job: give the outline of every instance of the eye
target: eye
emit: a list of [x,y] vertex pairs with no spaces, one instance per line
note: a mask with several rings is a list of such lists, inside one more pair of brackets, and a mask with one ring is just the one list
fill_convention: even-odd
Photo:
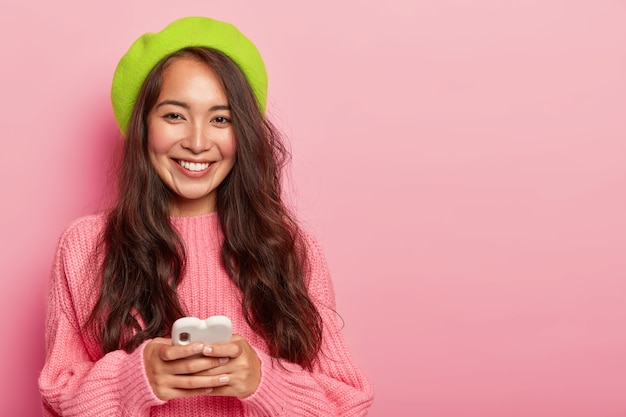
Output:
[[163,118],[167,120],[174,121],[184,120],[184,119],[181,114],[175,113],[168,113],[164,115]]
[[226,125],[232,122],[231,121],[229,118],[228,118],[221,116],[217,116],[211,120],[211,122],[220,125]]

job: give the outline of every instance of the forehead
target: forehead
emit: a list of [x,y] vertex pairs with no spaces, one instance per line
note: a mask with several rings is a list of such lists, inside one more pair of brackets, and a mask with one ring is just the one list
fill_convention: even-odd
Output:
[[222,81],[216,73],[208,64],[193,57],[178,57],[173,59],[163,70],[161,87],[159,96],[186,96],[200,100],[212,98],[226,99],[225,93]]

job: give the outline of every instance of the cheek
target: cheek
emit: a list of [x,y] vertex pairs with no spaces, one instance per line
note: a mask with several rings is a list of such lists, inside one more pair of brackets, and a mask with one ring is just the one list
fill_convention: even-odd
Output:
[[149,128],[148,129],[148,149],[149,153],[153,158],[165,154],[171,145],[170,144],[167,138],[167,136],[157,129]]
[[223,141],[220,146],[220,150],[223,158],[226,159],[234,159],[235,157],[236,152],[237,148],[237,143],[235,138],[233,137]]

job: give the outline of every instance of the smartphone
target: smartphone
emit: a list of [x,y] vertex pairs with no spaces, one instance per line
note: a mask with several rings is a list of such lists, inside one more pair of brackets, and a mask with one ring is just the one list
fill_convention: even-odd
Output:
[[201,342],[205,344],[217,344],[230,342],[232,334],[232,322],[227,316],[212,316],[202,320],[196,317],[184,317],[175,321],[172,327],[172,343],[175,345],[185,345],[196,342]]

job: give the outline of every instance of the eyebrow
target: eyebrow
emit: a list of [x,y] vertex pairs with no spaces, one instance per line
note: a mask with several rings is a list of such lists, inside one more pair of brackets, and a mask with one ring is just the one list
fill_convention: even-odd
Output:
[[[175,100],[164,100],[156,105],[156,108],[158,108],[165,105],[173,105],[181,107],[186,109],[190,109],[190,107],[187,103]],[[228,105],[216,105],[209,108],[209,111],[224,110],[230,110],[230,106]]]

